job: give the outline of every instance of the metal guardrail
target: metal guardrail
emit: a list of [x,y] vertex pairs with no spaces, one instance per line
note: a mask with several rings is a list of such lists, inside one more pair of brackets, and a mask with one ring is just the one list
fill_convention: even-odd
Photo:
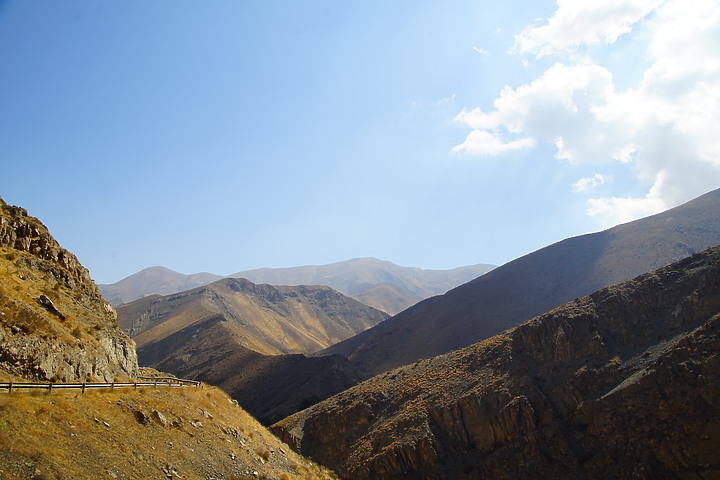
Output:
[[18,382],[0,383],[0,393],[7,393],[26,392],[30,390],[44,390],[50,393],[56,390],[81,390],[82,393],[89,389],[103,389],[132,388],[136,389],[146,387],[196,387],[201,386],[201,382],[193,380],[181,379],[170,377],[138,377],[146,381],[138,382],[87,383],[49,383],[27,382]]
[[158,382],[177,383],[190,386],[198,386],[201,382],[194,380],[185,379],[173,377],[168,377],[142,376],[138,376],[137,379],[153,382]]

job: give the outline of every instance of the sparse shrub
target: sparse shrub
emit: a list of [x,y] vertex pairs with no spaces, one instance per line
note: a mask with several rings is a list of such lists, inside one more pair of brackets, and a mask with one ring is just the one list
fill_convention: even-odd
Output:
[[263,459],[263,460],[267,461],[271,458],[272,452],[265,447],[263,446],[259,446],[254,449],[255,453]]

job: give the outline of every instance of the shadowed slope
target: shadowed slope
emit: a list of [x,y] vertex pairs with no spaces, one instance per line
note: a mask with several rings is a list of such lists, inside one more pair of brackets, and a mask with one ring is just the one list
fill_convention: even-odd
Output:
[[391,368],[443,353],[491,336],[558,305],[606,286],[626,280],[668,264],[692,253],[720,243],[720,190],[715,190],[692,201],[663,213],[618,226],[602,232],[567,239],[522,257],[498,268],[441,296],[425,300],[371,329],[320,353],[343,355],[368,374],[376,374]]
[[307,402],[315,403],[357,384],[361,378],[359,372],[344,357],[332,356],[309,358],[301,354],[289,355],[264,355],[245,347],[234,323],[218,315],[172,335],[158,345],[139,350],[139,357],[142,363],[164,371],[168,371],[184,378],[196,379],[217,385],[239,402],[242,407],[266,424],[272,423],[307,406]]
[[273,430],[304,453],[337,470],[345,478],[405,479],[544,478],[720,478],[720,345],[720,247],[715,247],[661,269],[575,300],[494,337],[453,352],[389,371],[278,423]]

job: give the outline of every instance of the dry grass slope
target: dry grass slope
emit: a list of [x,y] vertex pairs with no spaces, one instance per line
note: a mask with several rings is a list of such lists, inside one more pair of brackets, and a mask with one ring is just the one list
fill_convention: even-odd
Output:
[[62,480],[89,478],[108,478],[131,480],[164,478],[189,480],[262,478],[269,479],[334,479],[333,474],[294,453],[217,388],[204,386],[204,388],[120,390],[88,393],[18,394],[0,395],[0,480],[24,480],[29,479]]

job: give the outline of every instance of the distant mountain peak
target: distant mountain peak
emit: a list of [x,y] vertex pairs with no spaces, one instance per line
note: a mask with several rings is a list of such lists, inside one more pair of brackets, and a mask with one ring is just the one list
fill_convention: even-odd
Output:
[[[450,270],[425,270],[415,267],[402,267],[385,260],[369,257],[364,257],[322,265],[311,265],[283,268],[272,268],[266,267],[234,273],[228,277],[245,278],[257,284],[290,285],[326,285],[367,304],[391,314],[397,313],[425,298],[443,293],[452,288],[475,278],[492,269],[493,265],[482,264],[460,267]],[[98,286],[111,304],[117,306],[151,294],[170,294],[190,289],[213,282],[223,277],[208,273],[184,275],[164,267],[149,267],[114,284]],[[388,290],[393,290],[393,295],[388,294]]]

